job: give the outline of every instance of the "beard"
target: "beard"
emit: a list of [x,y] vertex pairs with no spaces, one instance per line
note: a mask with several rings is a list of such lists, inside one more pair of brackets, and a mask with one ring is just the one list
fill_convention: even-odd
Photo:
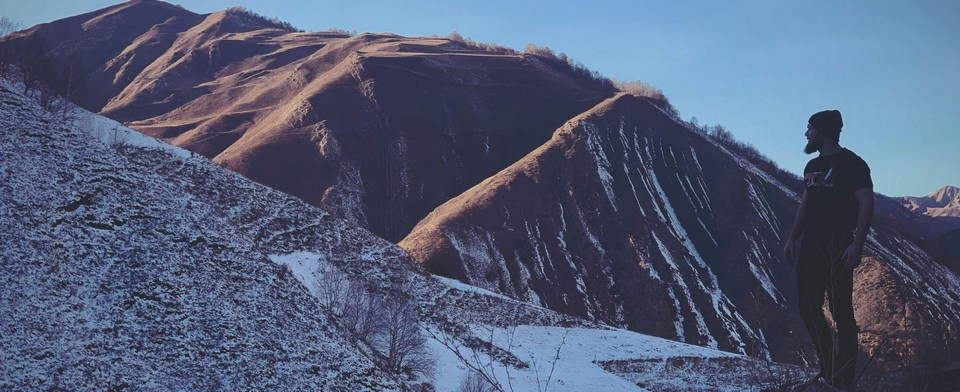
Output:
[[820,150],[823,145],[823,141],[822,136],[818,135],[809,140],[804,149],[804,153],[808,155]]

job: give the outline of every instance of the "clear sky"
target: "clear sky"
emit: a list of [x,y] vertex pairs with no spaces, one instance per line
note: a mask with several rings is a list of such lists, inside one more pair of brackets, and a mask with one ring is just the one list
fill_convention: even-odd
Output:
[[[171,1],[192,11],[205,14],[239,4],[262,15],[287,21],[304,30],[341,29],[360,32],[388,32],[411,36],[446,35],[453,31],[476,41],[499,44],[521,50],[528,42],[549,47],[612,79],[645,81],[661,89],[685,119],[696,117],[700,124],[722,124],[740,140],[752,144],[787,170],[797,173],[811,156],[802,155],[806,122],[811,113],[826,109],[840,109],[845,124],[840,143],[859,154],[871,165],[876,191],[892,196],[926,194],[944,185],[960,185],[960,1],[953,0],[895,1],[657,1],[635,0],[586,2],[511,0],[461,1],[413,0],[400,1],[260,0]],[[95,0],[0,0],[0,14],[29,26],[101,8],[118,2]]]

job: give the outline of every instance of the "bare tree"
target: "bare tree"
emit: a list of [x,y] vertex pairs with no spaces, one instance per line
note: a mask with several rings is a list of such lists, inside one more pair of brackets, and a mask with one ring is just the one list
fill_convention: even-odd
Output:
[[[429,329],[425,329],[431,337],[455,354],[459,362],[467,368],[470,374],[467,378],[477,378],[488,387],[482,391],[490,390],[499,392],[516,391],[509,370],[511,365],[503,363],[506,376],[506,386],[497,376],[495,371],[494,356],[489,352],[486,359],[481,358],[481,351],[477,346],[469,347],[470,352],[469,356],[464,356],[461,350],[464,346],[452,335],[440,330],[438,334]],[[556,350],[555,357],[551,360],[549,373],[545,381],[540,379],[541,365],[533,363],[538,391],[545,392],[549,390],[556,364],[561,358],[560,354],[570,330],[567,330]],[[516,329],[514,325],[507,337],[507,352],[512,351]],[[466,388],[475,385],[475,381],[470,381],[466,379],[461,382],[461,388]],[[490,335],[489,342],[492,348],[496,329],[492,327]]]
[[344,304],[347,296],[350,283],[345,274],[332,266],[322,262],[315,273],[315,292],[322,306],[326,308],[329,315],[339,317],[343,316]]
[[428,375],[432,373],[435,362],[426,345],[427,339],[420,331],[419,318],[414,301],[405,294],[410,290],[396,290],[388,296],[381,302],[380,313],[383,324],[378,332],[377,343],[380,352],[385,358],[388,370],[397,373],[419,373]]
[[5,16],[0,16],[0,76],[7,76],[9,73],[8,65],[11,61],[7,52],[7,36],[13,32],[22,29],[22,24]]
[[462,379],[458,387],[457,392],[495,392],[498,390],[479,374],[472,371],[468,371],[467,375]]
[[5,16],[0,16],[0,38],[6,37],[9,34],[16,31],[22,29],[22,23],[19,22]]
[[370,294],[365,286],[357,282],[349,282],[346,296],[344,300],[342,314],[340,318],[341,325],[350,333],[353,338],[368,344],[372,335],[380,329],[381,320],[378,314],[379,302],[376,296]]
[[353,343],[384,369],[395,374],[412,374],[417,373],[427,376],[433,375],[435,361],[426,344],[427,340],[420,331],[419,316],[415,303],[409,294],[413,289],[407,284],[402,284],[392,288],[384,295],[380,295],[370,290],[360,282],[351,280],[346,274],[329,265],[321,265],[315,272],[315,294],[332,319],[344,332],[348,333]]

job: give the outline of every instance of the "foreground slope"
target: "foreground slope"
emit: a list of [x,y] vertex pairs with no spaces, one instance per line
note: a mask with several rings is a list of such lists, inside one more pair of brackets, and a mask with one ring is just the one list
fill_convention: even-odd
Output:
[[[0,389],[121,389],[134,386],[150,389],[279,389],[383,389],[393,384],[369,360],[351,350],[288,272],[268,261],[253,234],[267,235],[282,227],[272,222],[288,220],[297,201],[176,150],[125,146],[122,154],[104,144],[88,129],[106,124],[83,116],[74,124],[59,122],[4,84],[0,89],[0,148],[5,152],[0,167],[0,218],[3,244],[0,286]],[[317,222],[335,230],[342,226],[317,213]],[[356,235],[349,240],[364,243]]]
[[[702,134],[687,129],[645,99],[623,94],[605,101],[559,128],[551,140],[513,165],[437,208],[398,244],[433,271],[530,302],[642,332],[741,353],[799,362],[813,354],[795,306],[795,271],[780,260],[781,236],[790,223],[799,197],[794,190]],[[856,309],[867,354],[885,340],[885,349],[880,355],[888,369],[915,363],[937,363],[953,358],[960,347],[960,279],[890,227],[880,227],[872,232],[867,248],[869,255],[857,274]]]
[[254,180],[335,212],[391,241],[399,241],[426,214],[441,203],[504,168],[547,140],[556,127],[613,93],[611,87],[576,74],[569,65],[540,57],[443,38],[412,38],[386,34],[343,35],[338,33],[290,31],[236,9],[201,15],[159,1],[137,0],[38,26],[11,36],[6,43],[10,48],[35,48],[38,41],[52,48],[45,52],[58,69],[68,70],[73,80],[71,99],[83,107],[122,122],[135,129],[203,155]]

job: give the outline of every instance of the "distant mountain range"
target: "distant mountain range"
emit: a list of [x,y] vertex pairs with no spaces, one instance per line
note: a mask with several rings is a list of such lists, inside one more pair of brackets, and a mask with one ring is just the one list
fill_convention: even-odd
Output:
[[932,225],[927,228],[933,230],[922,243],[925,249],[956,273],[960,275],[960,189],[953,186],[945,186],[925,196],[917,197],[906,196],[901,198],[902,203],[905,208],[920,215],[934,217],[938,223],[934,230]]
[[915,197],[907,196],[903,197],[904,206],[911,210],[924,215],[934,217],[947,217],[960,218],[960,188],[952,186],[945,186],[925,196],[919,197]]
[[[801,189],[799,180],[776,170],[734,142],[706,134],[678,118],[661,94],[619,92],[610,82],[549,53],[522,53],[460,39],[403,37],[389,34],[348,35],[335,32],[296,32],[240,9],[199,15],[161,1],[137,0],[30,28],[1,40],[7,53],[33,53],[70,76],[69,98],[80,106],[205,157],[248,178],[293,196],[397,245],[410,255],[392,256],[387,263],[414,260],[431,272],[587,321],[742,354],[799,364],[809,363],[813,353],[796,309],[795,271],[779,259],[783,235],[791,223]],[[944,238],[955,229],[946,211],[957,205],[955,187],[919,200],[877,195],[877,211],[864,262],[857,273],[855,304],[865,358],[883,344],[876,359],[885,371],[911,365],[936,365],[955,359],[960,349],[960,285],[956,250]]]

